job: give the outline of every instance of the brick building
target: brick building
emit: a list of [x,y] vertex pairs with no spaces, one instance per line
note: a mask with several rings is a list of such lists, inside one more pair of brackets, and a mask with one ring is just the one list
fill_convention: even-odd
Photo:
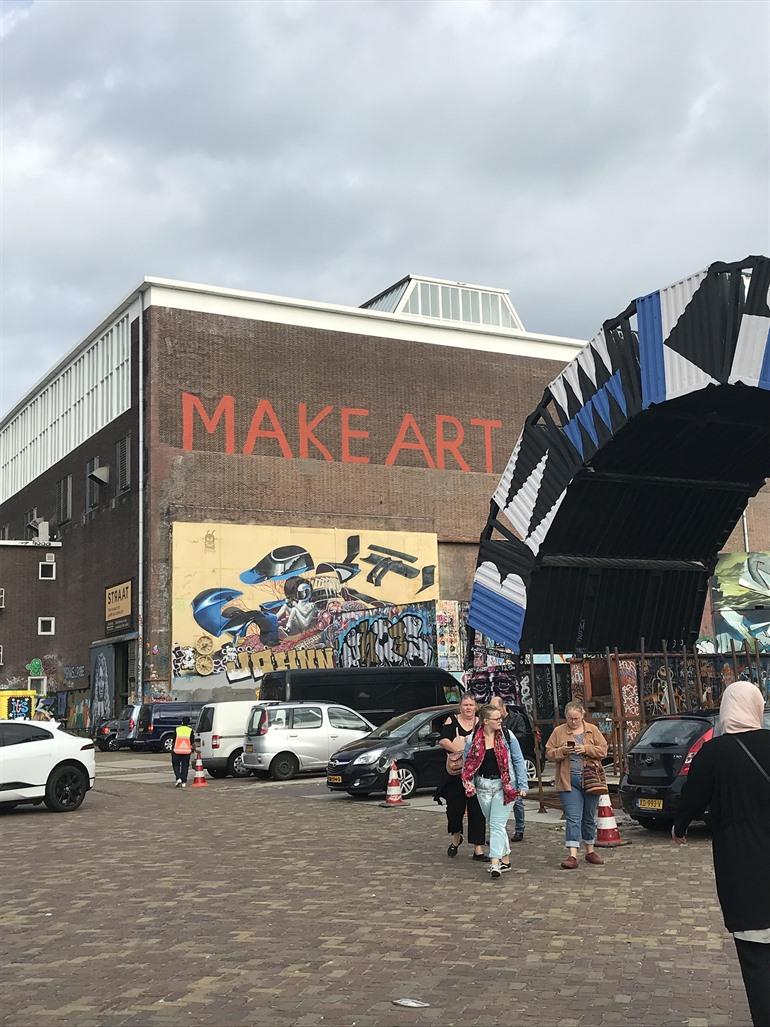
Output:
[[[34,539],[46,525],[56,545],[56,598],[42,610],[33,566],[8,558],[9,547],[0,548],[0,588],[5,588],[7,610],[0,615],[1,685],[21,678],[30,659],[47,657],[48,690],[61,692],[71,723],[82,723],[95,674],[110,685],[100,707],[115,711],[128,697],[179,694],[194,687],[202,694],[225,694],[269,666],[325,665],[339,641],[334,633],[342,617],[348,643],[368,616],[367,637],[398,655],[419,644],[419,621],[427,604],[468,598],[478,539],[492,492],[522,424],[547,385],[584,343],[525,332],[506,291],[408,277],[357,309],[148,278],[0,422],[0,539]],[[747,519],[758,536],[753,548],[768,548],[767,502]],[[55,617],[55,634],[39,636],[37,617]],[[387,620],[393,609],[409,612]]]

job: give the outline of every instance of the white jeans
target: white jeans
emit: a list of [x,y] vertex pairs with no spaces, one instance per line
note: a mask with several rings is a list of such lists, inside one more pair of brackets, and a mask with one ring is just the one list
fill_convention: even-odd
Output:
[[494,860],[498,860],[502,857],[507,855],[511,852],[506,826],[512,810],[512,804],[505,805],[503,789],[501,780],[496,778],[489,779],[475,775],[474,782],[479,803],[489,826],[490,838],[489,856]]

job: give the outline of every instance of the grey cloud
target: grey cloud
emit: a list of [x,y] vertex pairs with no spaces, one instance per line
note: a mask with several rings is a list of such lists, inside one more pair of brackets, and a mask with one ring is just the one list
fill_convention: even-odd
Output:
[[[529,329],[586,338],[634,296],[718,260],[768,248],[768,3],[482,3],[468,3],[55,3],[35,4],[3,40],[7,203],[3,263],[5,362],[0,368],[0,410],[7,409],[44,369],[83,335],[146,273],[337,302],[358,303],[409,271],[505,286]],[[34,375],[24,361],[32,341],[38,348]]]

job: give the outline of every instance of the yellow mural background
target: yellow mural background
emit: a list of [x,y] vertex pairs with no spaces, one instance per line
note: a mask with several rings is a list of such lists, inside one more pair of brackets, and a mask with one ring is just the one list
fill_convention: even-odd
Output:
[[[305,527],[176,522],[172,525],[172,637],[174,645],[191,646],[205,633],[193,618],[191,602],[196,595],[206,589],[231,588],[242,592],[244,602],[255,606],[284,598],[284,580],[246,584],[239,577],[277,548],[290,545],[307,549],[316,565],[320,563],[344,563],[348,550],[348,538],[354,535],[360,536],[360,552],[355,562],[360,568],[360,572],[344,584],[379,601],[397,605],[439,599],[438,548],[436,533],[381,531],[358,528],[309,528]],[[365,580],[375,566],[361,560],[370,553],[371,544],[415,556],[415,562],[403,561],[421,572],[423,567],[434,566],[434,583],[423,589],[422,573],[411,580],[391,571],[383,575],[379,585]],[[296,573],[312,581],[313,571]],[[230,638],[223,634],[221,642]]]

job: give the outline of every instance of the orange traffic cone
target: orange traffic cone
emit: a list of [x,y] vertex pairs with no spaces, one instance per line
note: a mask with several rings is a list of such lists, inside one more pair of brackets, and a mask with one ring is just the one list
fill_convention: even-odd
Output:
[[620,834],[609,795],[606,793],[600,796],[597,814],[597,830],[596,847],[615,847],[631,843],[622,840]]
[[399,779],[397,766],[395,760],[391,762],[388,782],[386,792],[386,801],[379,804],[386,808],[409,805],[402,799],[401,785]]
[[199,750],[196,755],[194,770],[194,777],[192,783],[192,787],[195,788],[207,787],[207,782]]

